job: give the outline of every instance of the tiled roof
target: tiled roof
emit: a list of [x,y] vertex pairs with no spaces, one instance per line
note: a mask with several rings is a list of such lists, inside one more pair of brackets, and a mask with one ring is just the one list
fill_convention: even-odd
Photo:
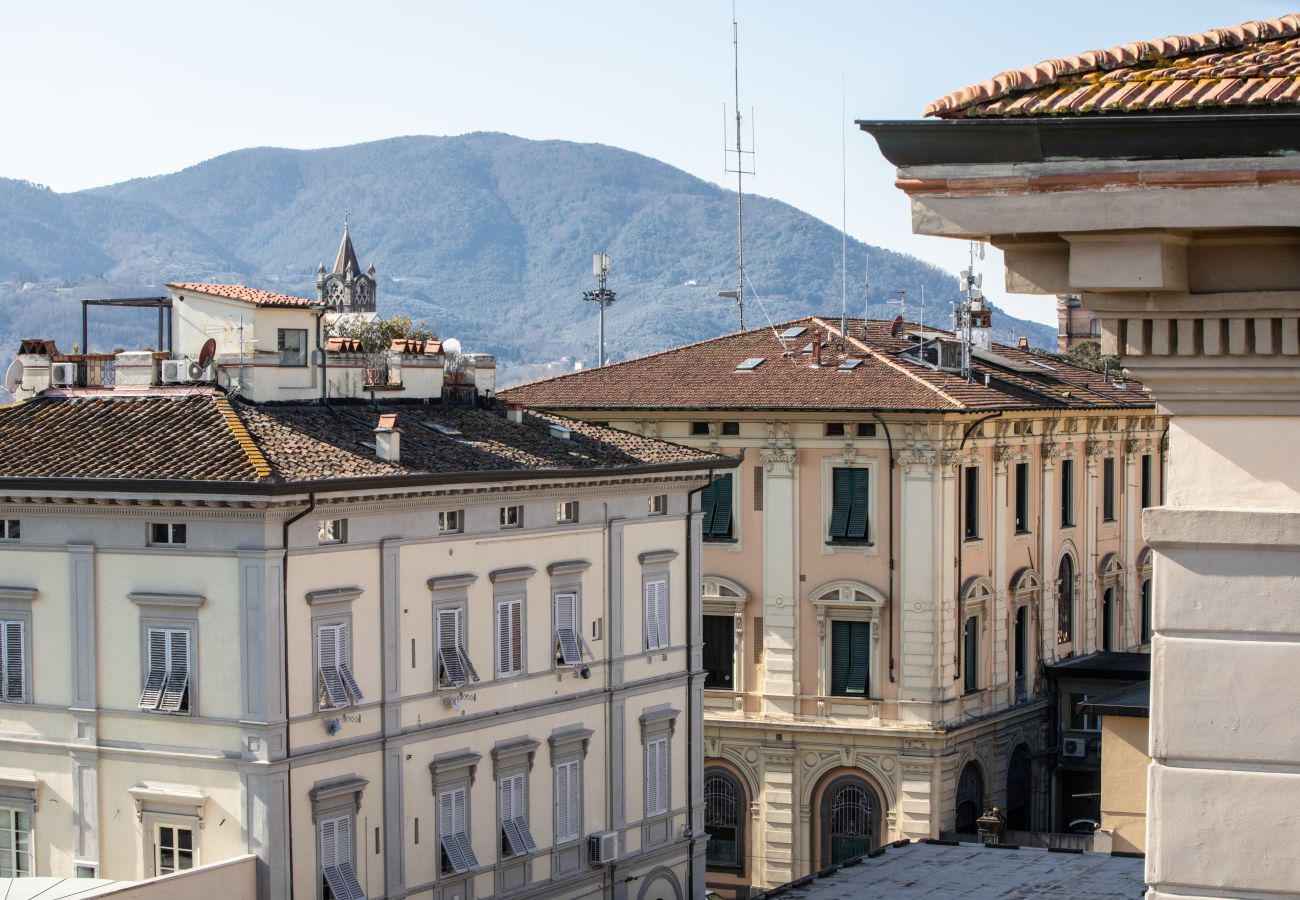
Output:
[[236,285],[197,283],[168,283],[167,287],[180,291],[186,291],[246,302],[261,307],[290,307],[307,308],[317,306],[317,301],[248,287],[243,285]]
[[[665,464],[719,461],[715,454],[604,427],[548,415],[526,415],[523,424],[509,423],[500,410],[428,407],[418,404],[354,404],[254,405],[208,390],[152,395],[98,392],[93,396],[41,396],[0,409],[0,483],[7,479],[112,479],[173,480],[271,484],[312,480],[403,475],[615,469]],[[400,463],[390,463],[376,458],[374,430],[395,415],[401,431]],[[571,429],[569,441],[551,435],[552,423]]]
[[949,94],[929,104],[923,115],[945,118],[1035,116],[1164,111],[1230,107],[1263,108],[1300,105],[1300,15],[1291,15],[1193,34],[1125,44],[1002,73],[990,79]]
[[[960,410],[1098,408],[1153,405],[1139,384],[1131,381],[1121,385],[1098,373],[1019,349],[995,344],[995,354],[1008,364],[976,358],[971,383],[954,373],[940,371],[899,355],[916,344],[910,324],[891,335],[891,321],[849,319],[848,339],[840,351],[838,320],[808,318],[733,334],[635,359],[502,390],[501,399],[528,407],[553,410],[634,409],[877,410],[956,411]],[[815,338],[831,343],[822,352],[822,366],[813,368],[811,354],[802,351]],[[783,342],[777,334],[802,327],[806,331]],[[736,368],[745,360],[764,360],[750,371]],[[927,333],[948,335],[932,328]]]

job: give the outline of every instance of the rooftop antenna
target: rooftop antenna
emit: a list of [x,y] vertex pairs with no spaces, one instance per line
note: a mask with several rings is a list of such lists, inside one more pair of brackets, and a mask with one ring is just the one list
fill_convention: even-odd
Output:
[[842,302],[840,351],[844,352],[847,332],[847,221],[846,146],[844,123],[846,119],[845,88],[845,78],[843,70],[841,76],[841,116],[840,120],[841,144],[842,220],[841,234],[842,238]]
[[[738,273],[736,289],[719,291],[718,297],[735,300],[739,314],[739,327],[741,331],[745,330],[745,309],[744,294],[745,278],[743,212],[743,176],[755,174],[754,157],[754,138],[751,130],[751,149],[747,151],[742,148],[742,118],[739,108],[738,24],[733,0],[733,32],[735,107],[735,145],[734,150],[724,146],[724,172],[737,175],[738,251]],[[724,141],[726,132],[726,109],[724,101]],[[731,160],[731,153],[735,154],[734,169]],[[749,164],[747,169],[746,156]]]
[[922,282],[920,292],[920,305],[919,322],[922,333],[925,331],[925,289],[924,282]]
[[959,287],[962,297],[957,317],[957,327],[962,347],[962,374],[969,383],[971,379],[971,365],[973,336],[972,330],[974,319],[980,319],[982,323],[987,324],[988,316],[982,291],[982,275],[975,272],[975,262],[977,254],[981,261],[984,257],[984,248],[982,242],[971,241],[969,245],[969,264],[967,269],[959,273]]
[[905,295],[906,293],[904,289],[895,289],[896,299],[892,301],[887,301],[886,305],[897,305],[899,317],[906,322],[905,303]]
[[602,367],[606,364],[605,347],[605,330],[604,325],[605,309],[615,301],[615,293],[607,288],[607,279],[609,272],[610,258],[608,254],[601,252],[593,255],[593,273],[597,279],[598,286],[595,291],[584,291],[584,300],[597,303],[599,310],[599,333],[598,366]]
[[864,263],[864,324],[870,317],[870,312],[869,307],[870,301],[869,297],[870,281],[870,257],[866,256]]

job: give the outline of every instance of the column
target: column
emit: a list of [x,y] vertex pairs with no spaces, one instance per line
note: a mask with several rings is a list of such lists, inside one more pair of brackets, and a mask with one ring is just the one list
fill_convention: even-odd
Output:
[[788,883],[811,868],[812,863],[797,864],[794,849],[794,747],[773,747],[769,745],[762,748],[762,794],[764,802],[762,829],[756,837],[765,848],[760,884],[772,886]]
[[763,610],[765,629],[763,680],[763,710],[766,715],[794,715],[797,711],[798,684],[797,679],[798,524],[800,517],[795,469],[797,453],[793,448],[764,449],[760,454],[764,465],[763,565]]

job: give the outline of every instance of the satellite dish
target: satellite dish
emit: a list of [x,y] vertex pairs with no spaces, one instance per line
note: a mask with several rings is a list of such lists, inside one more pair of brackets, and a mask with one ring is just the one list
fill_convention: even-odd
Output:
[[215,338],[209,338],[204,343],[199,354],[197,364],[200,370],[206,369],[215,356],[216,346]]
[[903,318],[900,314],[894,320],[891,327],[891,337],[896,337],[898,334],[903,324]]
[[14,359],[9,366],[6,371],[3,382],[5,390],[12,394],[16,392],[22,382],[22,379],[24,367],[21,360]]

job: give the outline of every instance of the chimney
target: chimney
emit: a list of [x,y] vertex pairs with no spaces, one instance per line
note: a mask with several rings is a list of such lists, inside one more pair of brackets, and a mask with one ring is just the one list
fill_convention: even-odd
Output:
[[815,337],[812,341],[812,358],[811,367],[820,367],[822,360],[822,341]]
[[973,346],[986,351],[992,351],[992,325],[991,321],[992,313],[991,308],[985,306],[981,309],[971,311],[971,342]]
[[1028,338],[1023,336],[1018,338],[1018,348],[1022,350],[1029,350],[1029,342]]
[[508,421],[515,424],[522,424],[523,420],[524,408],[522,404],[511,402],[506,402],[506,416]]
[[386,413],[379,416],[378,425],[375,430],[375,445],[377,458],[382,461],[390,462],[395,464],[400,462],[400,429],[397,422],[397,413]]

